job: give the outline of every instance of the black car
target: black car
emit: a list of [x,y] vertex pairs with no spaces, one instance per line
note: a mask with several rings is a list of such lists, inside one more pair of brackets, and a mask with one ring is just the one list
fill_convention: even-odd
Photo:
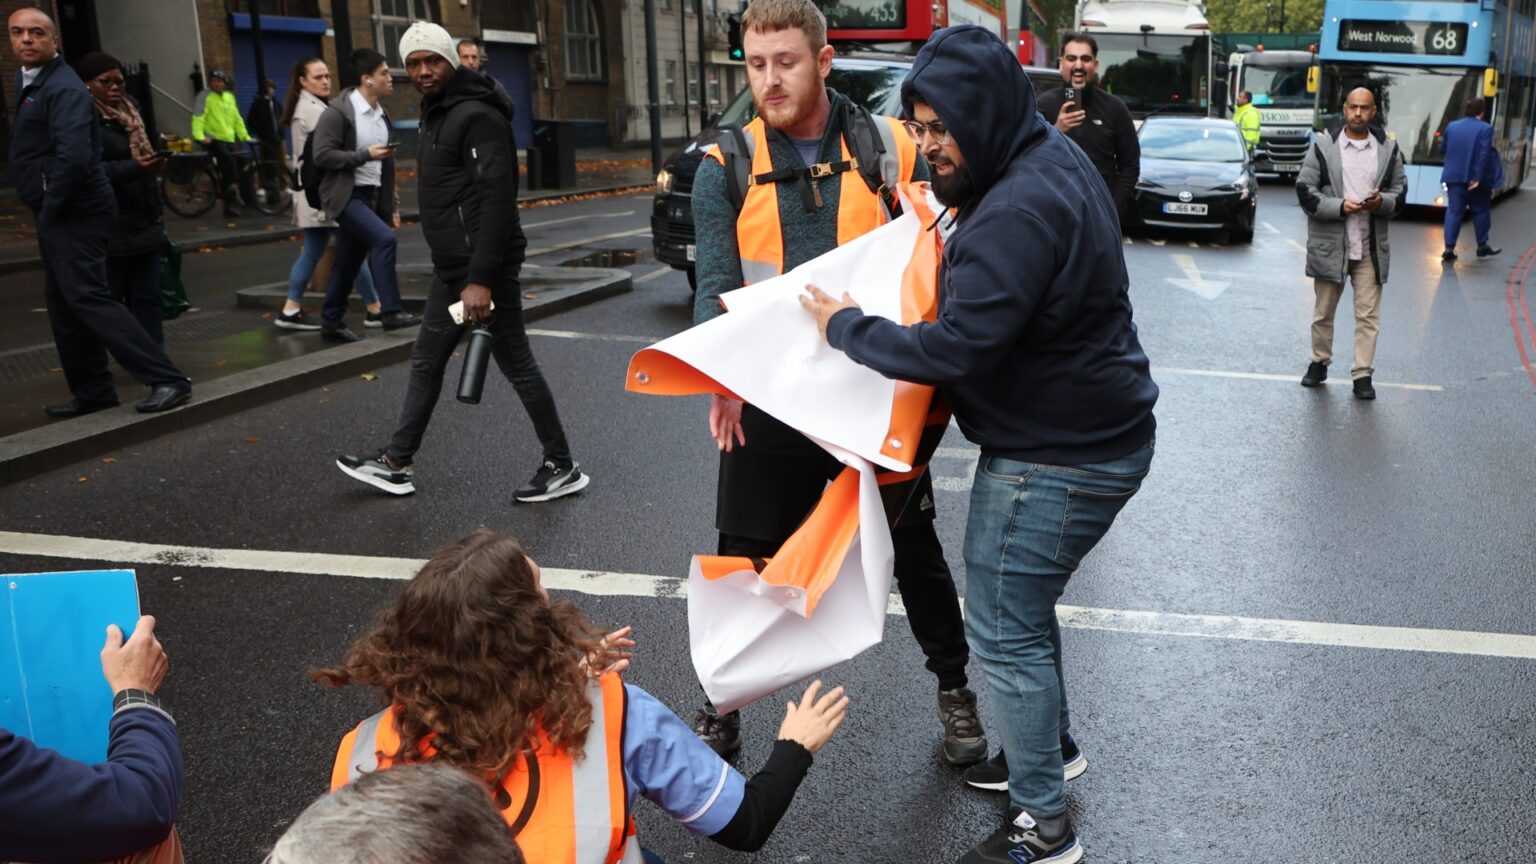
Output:
[[[651,220],[654,253],[657,259],[687,273],[691,287],[696,287],[694,265],[696,253],[691,201],[691,188],[705,149],[721,137],[723,128],[743,125],[755,118],[756,113],[749,89],[743,89],[712,125],[667,158],[657,180],[658,185]],[[878,115],[897,116],[901,114],[900,89],[913,61],[910,56],[861,52],[835,56],[827,82],[828,86]],[[1060,86],[1062,79],[1057,69],[1026,67],[1025,71],[1037,89]]]
[[1258,186],[1252,159],[1234,122],[1215,118],[1149,117],[1142,125],[1138,137],[1141,150],[1140,175],[1135,194],[1134,211],[1144,226],[1225,230],[1231,240],[1246,244],[1253,239]]

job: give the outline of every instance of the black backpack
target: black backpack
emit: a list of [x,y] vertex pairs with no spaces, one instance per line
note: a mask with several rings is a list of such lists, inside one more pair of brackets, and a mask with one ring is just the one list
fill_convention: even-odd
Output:
[[325,174],[313,162],[313,144],[314,136],[312,132],[306,139],[305,144],[298,160],[297,189],[303,192],[305,200],[310,207],[316,210],[323,210],[319,188]]
[[[892,220],[901,214],[899,199],[894,190],[895,184],[909,178],[884,178],[880,170],[886,150],[876,123],[883,122],[866,109],[850,101],[843,101],[840,125],[860,175],[870,190],[878,195]],[[717,143],[724,161],[728,195],[738,214],[743,206],[748,187],[757,183],[767,183],[793,179],[802,181],[805,190],[810,188],[809,179],[818,176],[812,167],[778,169],[755,178],[750,176],[751,159],[745,134],[741,126],[731,126]],[[847,161],[827,163],[827,168],[834,173],[841,173],[855,167]],[[758,146],[768,146],[766,140]]]

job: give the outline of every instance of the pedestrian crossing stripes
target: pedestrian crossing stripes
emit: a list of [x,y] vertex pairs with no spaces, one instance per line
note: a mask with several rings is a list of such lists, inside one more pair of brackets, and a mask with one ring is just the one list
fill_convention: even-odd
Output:
[[[1166,637],[1217,639],[1536,660],[1536,635],[1389,626],[1084,607],[1060,605],[1057,612],[1063,627]],[[291,551],[191,547],[42,534],[0,531],[0,554],[54,558],[94,564],[127,564],[401,580],[410,579],[426,562],[420,559]],[[687,581],[678,577],[546,567],[541,570],[543,584],[549,589],[598,596],[685,598]],[[899,597],[892,595],[887,609],[891,615],[906,615]]]

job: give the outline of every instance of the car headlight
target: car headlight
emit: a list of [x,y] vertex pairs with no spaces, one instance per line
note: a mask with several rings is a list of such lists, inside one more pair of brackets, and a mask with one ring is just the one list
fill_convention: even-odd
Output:
[[657,187],[660,194],[667,194],[671,192],[673,183],[673,174],[667,169],[662,169],[658,174],[656,178]]
[[1250,190],[1248,184],[1241,182],[1216,187],[1213,191],[1220,193],[1237,193],[1240,200],[1246,200],[1250,194]]
[[1159,189],[1159,184],[1146,179],[1138,179],[1135,188],[1138,190],[1149,191]]

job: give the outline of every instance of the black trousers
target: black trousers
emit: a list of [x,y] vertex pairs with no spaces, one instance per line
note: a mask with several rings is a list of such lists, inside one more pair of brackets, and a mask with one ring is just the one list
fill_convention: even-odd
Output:
[[220,193],[227,206],[235,203],[234,196],[229,193],[238,188],[240,179],[235,153],[235,145],[228,142],[215,140],[210,144],[204,145],[215,161],[219,172],[222,185]]
[[160,293],[160,253],[157,248],[142,252],[111,256],[106,261],[108,286],[113,296],[125,305],[148,335],[160,346],[164,346],[162,305]]
[[[743,410],[743,430],[747,443],[721,456],[716,524],[720,532],[719,555],[770,558],[813,509],[828,482],[845,466],[802,435],[749,404]],[[941,690],[966,686],[969,653],[957,591],[933,522],[931,480],[924,478],[892,530],[895,580],[908,614],[909,625],[926,658],[926,668],[936,676]]]
[[175,365],[124,304],[113,293],[107,282],[107,238],[117,216],[109,212],[60,224],[38,219],[39,245],[45,267],[45,300],[64,375],[73,396],[85,402],[116,402],[115,384],[108,366],[108,354],[135,379],[146,386],[189,383],[188,379]]
[[[395,465],[411,465],[440,395],[447,365],[468,326],[455,324],[448,310],[468,282],[464,276],[446,281],[440,276],[434,278],[412,355],[410,376],[398,426],[386,452]],[[509,275],[490,286],[493,301],[492,354],[503,375],[511,382],[532,422],[546,460],[564,466],[573,462],[553,396],[532,352],[521,313],[521,282]],[[470,410],[488,410],[482,406],[472,406]]]

